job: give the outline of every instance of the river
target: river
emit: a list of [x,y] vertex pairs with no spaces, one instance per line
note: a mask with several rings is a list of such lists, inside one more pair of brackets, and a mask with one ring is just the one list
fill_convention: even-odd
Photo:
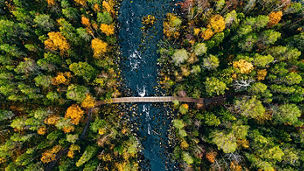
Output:
[[[119,18],[120,27],[119,36],[120,47],[122,60],[120,65],[122,73],[121,75],[127,88],[130,88],[132,96],[154,96],[158,92],[155,88],[157,85],[157,68],[158,70],[157,60],[159,56],[157,53],[157,45],[160,39],[161,40],[163,35],[162,31],[163,29],[162,24],[166,14],[173,11],[175,6],[176,1],[168,0],[123,0],[120,7]],[[136,122],[139,129],[137,133],[143,146],[143,155],[148,164],[146,165],[141,165],[143,170],[161,171],[164,170],[176,170],[174,164],[170,162],[167,149],[167,144],[168,140],[167,135],[168,126],[170,121],[167,116],[169,110],[162,105],[153,105],[149,103],[144,104],[138,104],[137,116],[130,117],[132,122]],[[156,17],[156,22],[153,27],[145,31],[141,30],[142,25],[141,21],[143,16],[147,16],[148,15],[152,15]]]

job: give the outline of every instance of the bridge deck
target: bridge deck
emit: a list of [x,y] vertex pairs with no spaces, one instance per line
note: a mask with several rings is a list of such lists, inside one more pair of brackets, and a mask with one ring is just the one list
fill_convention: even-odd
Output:
[[176,100],[181,102],[194,103],[199,103],[203,104],[204,102],[204,98],[194,99],[196,98],[186,97],[182,97],[168,96],[164,96],[162,97],[127,97],[113,98],[109,100],[96,102],[98,103],[96,104],[98,105],[110,103],[157,103],[168,102],[172,102]]

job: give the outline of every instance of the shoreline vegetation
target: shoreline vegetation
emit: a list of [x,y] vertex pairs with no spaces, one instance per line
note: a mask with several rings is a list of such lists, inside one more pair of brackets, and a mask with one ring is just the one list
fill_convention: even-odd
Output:
[[200,105],[191,105],[176,101],[172,107],[177,113],[170,130],[171,144],[174,148],[173,155],[175,160],[179,163],[181,168],[187,170],[259,170],[263,171],[286,170],[303,170],[304,162],[304,123],[303,117],[304,83],[303,79],[304,73],[304,19],[303,1],[298,2],[271,0],[272,1],[260,0],[237,1],[231,0],[186,0],[179,3],[181,9],[173,13],[168,13],[167,18],[163,24],[165,37],[159,45],[160,63],[159,81],[163,89],[167,90],[166,95],[175,95],[198,98],[203,97],[228,96],[226,103],[220,107],[208,108],[204,111]]

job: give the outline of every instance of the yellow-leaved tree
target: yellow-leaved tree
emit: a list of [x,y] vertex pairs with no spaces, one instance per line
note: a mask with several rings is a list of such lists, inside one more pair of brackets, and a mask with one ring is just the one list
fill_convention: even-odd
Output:
[[70,46],[68,42],[64,36],[59,32],[49,32],[48,35],[49,37],[50,38],[45,41],[44,42],[46,48],[52,50],[57,50],[59,49],[61,54],[63,54],[68,50],[70,49]]
[[65,85],[69,84],[69,79],[71,76],[70,77],[70,72],[66,72],[66,73],[59,72],[56,77],[52,78],[52,84],[54,85],[67,84]]
[[202,36],[201,36],[204,40],[208,40],[214,35],[214,31],[213,33],[212,29],[209,28],[207,29],[202,32]]
[[108,44],[97,38],[93,39],[91,43],[94,54],[93,56],[96,58],[98,58],[103,54],[107,52],[107,48]]
[[[225,28],[225,22],[224,18],[220,15],[217,14],[211,17],[208,26],[207,24],[207,29],[205,28],[203,29],[201,37],[205,40],[208,40],[216,33],[222,32]],[[198,30],[197,31],[198,33]]]
[[221,32],[225,29],[225,23],[224,19],[221,15],[215,14],[217,15],[212,16],[208,25],[207,28],[211,28],[213,31],[214,32],[216,33]]
[[115,14],[114,6],[115,4],[113,0],[111,0],[105,1],[105,0],[102,2],[102,6],[104,10],[112,14]]
[[115,32],[114,33],[115,29],[113,24],[110,25],[106,24],[101,24],[100,27],[101,31],[108,36],[111,35],[113,35]]
[[239,69],[240,73],[245,74],[249,74],[253,69],[253,65],[249,62],[245,61],[247,60],[240,59],[239,61],[234,61],[233,63],[233,67]]
[[257,79],[260,80],[264,80],[267,74],[267,70],[265,69],[261,69],[263,70],[258,70],[257,73]]
[[95,101],[94,97],[93,97],[89,94],[87,94],[85,99],[82,101],[81,106],[84,108],[93,108],[94,107],[96,102]]

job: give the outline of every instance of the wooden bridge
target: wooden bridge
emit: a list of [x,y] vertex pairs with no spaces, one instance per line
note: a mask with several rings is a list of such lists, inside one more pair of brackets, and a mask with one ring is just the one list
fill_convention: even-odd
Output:
[[176,101],[188,103],[196,103],[205,105],[218,104],[218,103],[223,104],[224,100],[225,102],[225,97],[219,96],[221,97],[205,98],[195,98],[187,97],[169,96],[165,96],[161,97],[127,97],[113,98],[109,100],[101,101],[97,102],[96,105],[97,106],[104,104],[119,103],[156,103],[171,102]]

